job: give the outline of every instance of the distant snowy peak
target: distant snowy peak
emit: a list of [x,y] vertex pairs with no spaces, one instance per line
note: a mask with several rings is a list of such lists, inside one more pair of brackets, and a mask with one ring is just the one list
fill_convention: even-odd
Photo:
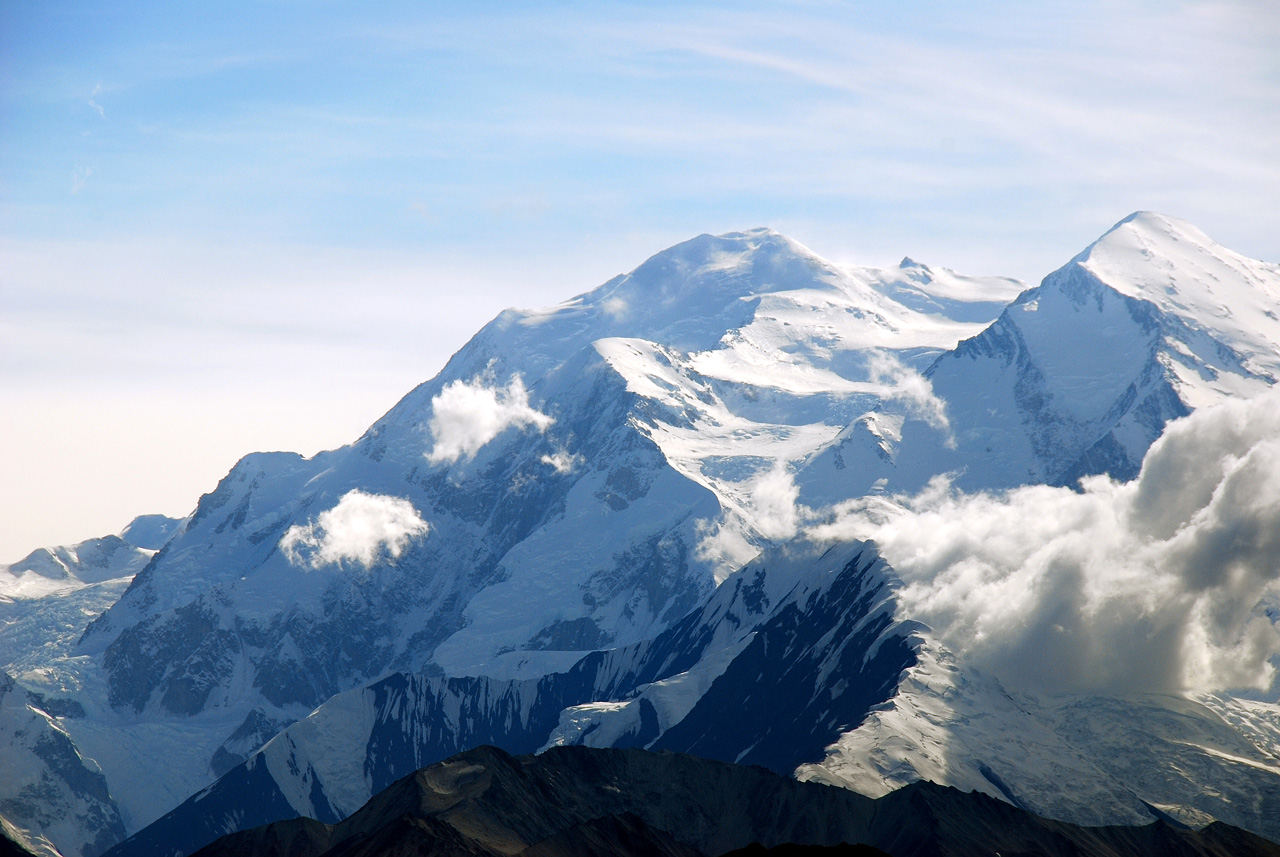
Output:
[[0,597],[19,598],[37,598],[57,592],[64,592],[109,580],[132,577],[147,564],[156,550],[140,547],[116,534],[83,541],[73,545],[42,548],[36,550],[17,562],[7,566],[0,566]]
[[135,519],[119,534],[90,539],[71,545],[39,548],[17,562],[7,566],[0,565],[0,596],[17,597],[40,597],[53,591],[78,588],[83,585],[132,576],[142,569],[153,555],[184,521],[161,515],[145,515]]
[[1131,479],[1147,449],[1169,421],[1227,397],[1262,393],[1280,376],[1280,266],[1248,259],[1221,246],[1184,222],[1140,212],[1123,221],[1036,287],[1021,294],[992,325],[939,359],[926,373],[955,430],[952,449],[939,451],[936,441],[906,427],[896,470],[885,475],[912,491],[937,472],[955,472],[964,489],[1002,488],[1031,483],[1070,484],[1082,476],[1100,473]]
[[153,551],[158,550],[186,524],[188,518],[179,519],[160,514],[148,514],[137,517],[118,534],[123,540],[137,547]]

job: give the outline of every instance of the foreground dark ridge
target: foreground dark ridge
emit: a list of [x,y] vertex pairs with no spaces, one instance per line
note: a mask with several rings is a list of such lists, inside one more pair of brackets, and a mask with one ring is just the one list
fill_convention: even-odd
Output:
[[343,822],[331,826],[304,817],[230,834],[196,853],[201,857],[341,857],[431,855],[578,857],[631,854],[697,857],[720,855],[758,843],[771,847],[790,842],[808,846],[869,845],[895,857],[1010,854],[1085,857],[1252,857],[1280,857],[1280,845],[1218,822],[1200,831],[1176,828],[1160,820],[1142,827],[1085,827],[1044,819],[987,796],[919,782],[876,800],[840,788],[796,781],[761,768],[728,764],[676,753],[577,747],[554,748],[540,755],[512,756],[494,747],[480,747],[418,771],[392,785]]

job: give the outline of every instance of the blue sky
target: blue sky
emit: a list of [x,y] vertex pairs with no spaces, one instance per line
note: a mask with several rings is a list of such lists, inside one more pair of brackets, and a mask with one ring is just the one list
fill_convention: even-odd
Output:
[[2,0],[0,21],[0,469],[9,474],[0,515],[0,563],[39,545],[116,531],[136,512],[185,513],[242,452],[267,447],[312,452],[349,441],[503,306],[551,303],[592,287],[666,246],[698,233],[771,225],[840,263],[892,264],[904,255],[966,272],[1040,279],[1133,209],[1149,208],[1190,220],[1238,252],[1280,260],[1280,8],[1271,2],[567,3],[31,3]]

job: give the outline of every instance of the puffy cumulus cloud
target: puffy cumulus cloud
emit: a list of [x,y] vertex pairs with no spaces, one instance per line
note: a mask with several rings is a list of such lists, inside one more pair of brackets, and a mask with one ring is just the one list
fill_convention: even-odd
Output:
[[947,435],[947,446],[954,446],[949,420],[946,413],[945,404],[934,392],[930,381],[919,372],[903,363],[891,352],[875,350],[870,352],[867,364],[871,382],[887,387],[886,398],[903,406],[907,415],[922,420]]
[[427,533],[428,526],[408,500],[390,496],[365,493],[357,489],[346,493],[334,507],[323,512],[311,523],[289,527],[279,543],[279,547],[289,560],[296,565],[316,568],[348,560],[368,568],[385,553],[393,558],[398,558],[410,541]]
[[832,521],[815,529],[816,536],[873,538],[904,580],[900,595],[905,614],[931,625],[944,642],[1015,685],[1060,691],[1103,690],[1175,691],[1189,689],[1272,688],[1280,658],[1280,635],[1263,605],[1275,602],[1280,568],[1280,391],[1256,399],[1226,402],[1172,423],[1148,452],[1138,479],[1124,485],[1100,476],[1086,481],[1081,492],[1044,486],[1026,487],[998,495],[957,493],[942,479],[914,498],[869,499],[843,504]]
[[518,375],[513,377],[505,388],[488,386],[481,377],[468,382],[456,380],[446,385],[431,401],[432,413],[429,423],[434,445],[426,457],[433,462],[454,462],[462,458],[471,458],[486,444],[509,427],[534,428],[541,433],[555,421],[531,406],[522,380]]

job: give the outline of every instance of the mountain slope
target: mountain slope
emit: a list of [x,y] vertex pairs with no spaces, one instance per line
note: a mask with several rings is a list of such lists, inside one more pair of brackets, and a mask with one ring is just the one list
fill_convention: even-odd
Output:
[[[1136,214],[1006,308],[1022,287],[1010,280],[968,278],[906,260],[896,269],[840,269],[768,229],[694,238],[585,294],[547,310],[508,310],[482,329],[435,378],[416,388],[352,445],[307,459],[287,453],[253,454],[238,463],[74,646],[33,647],[17,676],[85,712],[60,722],[83,754],[100,762],[130,830],[140,829],[222,774],[268,776],[283,806],[349,813],[378,779],[483,740],[638,743],[752,757],[780,769],[811,761],[889,695],[923,639],[896,612],[860,602],[868,591],[808,587],[819,566],[766,575],[768,607],[704,618],[751,589],[731,575],[759,553],[792,538],[835,505],[883,490],[914,491],[943,474],[965,489],[1070,482],[1083,473],[1130,474],[1166,420],[1217,398],[1265,389],[1275,380],[1277,267],[1241,258],[1176,220]],[[386,714],[367,705],[371,686],[412,713],[417,734],[384,724],[376,759],[359,745],[329,777],[316,745],[271,752],[313,765],[295,770],[236,767],[290,722],[301,736],[312,709],[348,691],[357,737]],[[795,697],[793,706],[760,706],[751,683],[765,673]]]
[[19,844],[38,852],[50,843],[67,857],[93,857],[123,838],[126,830],[98,765],[82,757],[55,718],[41,708],[40,700],[17,685],[7,673],[0,672],[0,781],[4,787],[0,799],[0,818],[12,827]]
[[892,700],[873,711],[858,729],[845,732],[828,749],[822,763],[799,766],[797,777],[844,786],[867,795],[880,796],[909,783],[924,780],[982,792],[1038,814],[1088,825],[1142,824],[1156,816],[1199,827],[1216,819],[1280,840],[1280,706],[1222,696],[1061,694],[1045,695],[1007,690],[996,678],[964,664],[924,635],[915,664],[906,671]]
[[[662,747],[693,750],[708,757],[761,763],[787,773],[802,761],[820,761],[824,747],[893,693],[899,673],[914,661],[911,627],[892,621],[892,592],[882,561],[865,545],[847,544],[828,549],[801,545],[766,553],[720,587],[709,601],[653,640],[583,658],[570,671],[524,680],[393,675],[367,688],[339,695],[270,741],[261,751],[115,850],[115,855],[185,852],[233,830],[299,815],[336,823],[398,777],[477,744],[495,743],[513,752],[531,752],[548,743]],[[777,716],[782,709],[761,704],[761,676],[773,677],[811,704],[794,706],[791,719]],[[837,685],[824,680],[833,673],[841,677]]]
[[[306,818],[228,837],[198,852],[202,857],[229,854],[276,857],[284,844],[295,857],[380,854],[554,855],[628,853],[718,855],[754,842],[775,845],[786,841],[806,844],[871,843],[894,855],[1025,853],[1087,857],[1280,854],[1280,846],[1222,827],[1202,833],[1176,829],[1157,821],[1144,828],[1083,828],[1044,820],[985,796],[921,783],[875,801],[848,791],[799,782],[756,768],[718,763],[680,754],[657,754],[643,751],[560,748],[535,756],[512,757],[494,748],[482,747],[440,762],[393,784],[341,824],[325,828]],[[620,838],[635,850],[617,850]]]

